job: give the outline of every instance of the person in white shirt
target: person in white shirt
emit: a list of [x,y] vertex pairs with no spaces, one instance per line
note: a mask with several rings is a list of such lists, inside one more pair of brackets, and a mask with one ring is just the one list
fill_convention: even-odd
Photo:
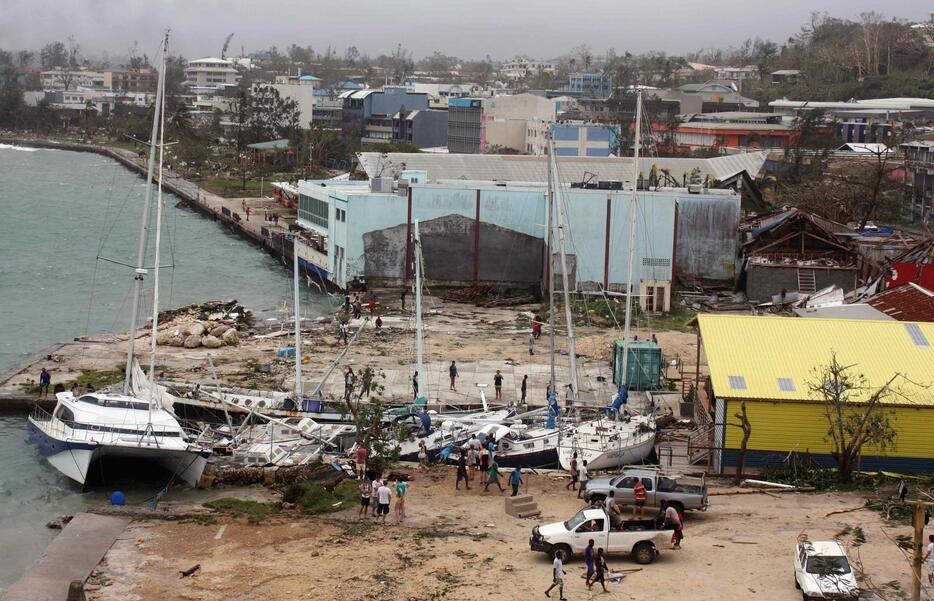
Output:
[[671,542],[671,549],[681,549],[680,543],[683,538],[683,524],[680,516],[675,507],[666,504],[664,512],[664,528],[670,528],[674,530]]
[[380,476],[378,476],[372,480],[371,491],[370,507],[372,512],[372,516],[377,518],[378,498],[378,491],[383,483]]
[[934,533],[929,536],[929,542],[924,560],[927,566],[927,571],[929,583],[930,585],[934,585]]
[[579,474],[578,476],[580,484],[578,491],[577,497],[581,499],[581,494],[586,488],[587,483],[589,476],[587,466],[587,461],[583,460],[582,464],[579,469]]
[[381,518],[384,524],[389,511],[389,508],[391,500],[391,489],[383,482],[377,490],[377,499],[378,503],[377,510],[377,522]]
[[564,571],[563,566],[564,553],[560,550],[555,552],[555,557],[553,563],[553,584],[544,592],[545,596],[550,598],[550,593],[555,587],[559,588],[560,601],[566,601],[563,592]]
[[618,528],[622,521],[620,510],[616,502],[614,490],[610,490],[605,502],[605,510],[608,516],[612,528]]

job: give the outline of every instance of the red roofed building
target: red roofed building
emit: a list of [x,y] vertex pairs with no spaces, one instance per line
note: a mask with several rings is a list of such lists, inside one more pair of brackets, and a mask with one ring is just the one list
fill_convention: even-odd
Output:
[[934,292],[912,282],[904,284],[884,291],[875,295],[865,302],[872,307],[899,321],[920,322],[934,322]]

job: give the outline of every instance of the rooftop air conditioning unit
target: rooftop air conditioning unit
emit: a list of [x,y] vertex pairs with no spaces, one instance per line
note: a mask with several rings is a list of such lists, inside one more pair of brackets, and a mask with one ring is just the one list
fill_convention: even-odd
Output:
[[371,186],[371,191],[375,193],[392,193],[393,189],[393,179],[390,177],[375,177],[370,180]]

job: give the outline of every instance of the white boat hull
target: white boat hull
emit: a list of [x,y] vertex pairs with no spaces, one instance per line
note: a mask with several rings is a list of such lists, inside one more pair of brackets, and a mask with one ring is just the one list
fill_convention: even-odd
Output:
[[43,422],[39,422],[29,417],[30,437],[50,464],[62,474],[81,485],[85,485],[90,465],[106,457],[137,459],[152,462],[175,474],[191,486],[197,486],[205,469],[210,452],[202,449],[169,449],[152,444],[109,444],[87,439],[77,439],[65,436],[56,436]]
[[563,469],[569,470],[573,453],[577,452],[579,463],[586,460],[588,470],[593,471],[610,469],[643,462],[649,457],[654,449],[655,441],[655,433],[650,433],[629,441],[616,447],[599,448],[601,447],[575,446],[571,440],[561,445],[558,450],[559,463]]

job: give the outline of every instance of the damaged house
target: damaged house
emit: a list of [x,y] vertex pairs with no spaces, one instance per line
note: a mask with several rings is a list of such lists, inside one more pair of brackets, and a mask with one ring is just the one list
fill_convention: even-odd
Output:
[[742,265],[739,284],[750,301],[762,303],[771,301],[785,293],[798,292],[806,294],[834,285],[849,293],[857,287],[861,268],[861,258],[848,244],[846,234],[851,231],[845,226],[793,208],[765,215],[748,219],[739,226],[742,243]]

